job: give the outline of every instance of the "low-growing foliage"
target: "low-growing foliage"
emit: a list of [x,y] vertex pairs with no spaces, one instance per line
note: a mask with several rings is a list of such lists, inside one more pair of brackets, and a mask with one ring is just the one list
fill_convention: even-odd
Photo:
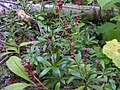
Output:
[[[28,12],[33,19],[37,24],[37,25],[32,22],[23,22],[19,17],[14,15],[14,12],[7,16],[1,16],[1,21],[0,25],[4,24],[9,26],[4,28],[0,29],[1,33],[2,31],[6,37],[4,40],[3,46],[5,47],[6,51],[2,52],[4,56],[10,54],[12,55],[6,63],[9,69],[14,73],[20,77],[26,80],[26,83],[19,83],[15,84],[5,87],[5,90],[9,88],[14,88],[18,87],[18,90],[22,90],[24,88],[28,86],[32,86],[39,90],[67,90],[71,89],[76,90],[116,90],[120,88],[119,81],[120,73],[118,67],[120,67],[118,62],[119,60],[119,44],[116,39],[119,41],[120,40],[119,35],[119,20],[116,21],[116,17],[111,19],[116,22],[109,22],[105,21],[104,24],[99,23],[99,30],[96,25],[89,21],[86,21],[85,17],[85,13],[83,11],[78,13],[73,11],[68,12],[62,11],[63,5],[65,4],[64,0],[59,0],[54,4],[57,5],[55,10],[45,8],[43,3],[43,9],[39,12],[34,11],[33,13],[29,12],[29,8],[25,8],[24,11]],[[98,4],[103,9],[107,9],[109,5],[111,9],[114,5],[114,9],[117,6],[114,4],[120,0],[107,0],[103,2],[103,0],[97,0]],[[102,45],[106,41],[113,40],[111,39],[115,39],[115,40],[108,42],[102,49]],[[22,1],[23,6],[27,6],[27,1]],[[94,0],[87,0],[90,5]],[[97,37],[100,35],[102,35],[103,40]],[[109,60],[112,59],[113,63]],[[7,19],[9,21],[4,21]],[[9,25],[7,24],[12,23]]]

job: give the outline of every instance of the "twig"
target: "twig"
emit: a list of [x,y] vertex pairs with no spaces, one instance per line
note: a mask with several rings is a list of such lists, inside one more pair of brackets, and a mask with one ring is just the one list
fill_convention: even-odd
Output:
[[18,45],[10,44],[0,39],[0,43],[4,44],[15,47],[18,47]]
[[4,64],[11,55],[12,54],[8,55],[0,61],[0,65]]
[[33,76],[38,82],[45,90],[50,90],[48,88],[44,86],[38,78],[33,74],[32,73]]
[[43,5],[43,0],[42,0],[40,9],[40,13],[42,13]]

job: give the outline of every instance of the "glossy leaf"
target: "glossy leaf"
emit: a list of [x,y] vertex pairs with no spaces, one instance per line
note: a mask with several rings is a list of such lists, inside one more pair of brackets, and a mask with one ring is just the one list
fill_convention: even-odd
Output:
[[38,19],[43,21],[45,19],[41,16],[39,16]]
[[97,0],[97,1],[101,8],[102,6],[102,8],[107,4],[109,3],[113,0]]
[[84,24],[86,23],[81,23],[77,26],[80,28],[86,25]]
[[46,60],[42,57],[38,56],[37,59],[37,60],[43,64],[45,64],[47,66],[51,66],[51,63]]
[[53,67],[49,67],[45,69],[40,73],[39,77],[41,77],[48,73],[52,68]]
[[98,74],[92,74],[89,78],[88,80],[90,81],[94,80],[97,75]]
[[72,71],[71,74],[72,75],[80,78],[81,77],[79,72],[75,71]]
[[7,52],[0,54],[1,57],[12,53],[16,53],[14,52]]
[[7,61],[6,63],[8,68],[14,73],[19,76],[28,81],[32,82],[29,77],[27,73],[26,74],[25,69],[21,63],[21,59],[15,56],[11,56]]
[[120,21],[120,15],[118,15],[114,17],[110,20],[113,21]]
[[26,87],[30,86],[34,86],[32,84],[22,83],[14,83],[16,84],[12,84],[6,87],[5,87],[2,89],[0,90],[22,90]]
[[58,82],[55,87],[55,90],[60,90],[60,82]]
[[87,0],[88,4],[91,4],[93,0]]
[[67,82],[68,85],[70,82],[71,82],[76,78],[74,77],[70,77]]
[[52,71],[60,76],[60,69],[58,67],[54,67],[53,66]]
[[37,41],[32,41],[30,42],[23,42],[18,46],[20,47],[25,46],[31,44],[37,44],[39,42]]
[[102,86],[94,85],[90,85],[88,86],[97,90],[104,90],[100,87]]
[[82,52],[78,51],[78,54],[75,55],[75,58],[78,64],[80,64],[81,58],[81,53]]
[[[18,49],[16,49],[18,48],[14,46],[4,45],[7,50],[12,50],[16,52],[17,53],[19,53]],[[9,44],[16,45],[16,43],[14,39],[10,38],[8,41]]]
[[85,86],[82,86],[76,89],[74,90],[84,90]]
[[115,81],[112,79],[109,80],[111,88],[114,90],[116,90],[116,88]]
[[105,41],[109,41],[114,39],[118,39],[116,40],[120,41],[120,32],[119,27],[120,29],[120,23],[119,22],[115,24],[113,23],[108,22],[99,27],[98,31],[102,36],[103,38],[102,42],[105,43]]
[[103,68],[105,68],[105,64],[104,61],[102,61],[100,62]]

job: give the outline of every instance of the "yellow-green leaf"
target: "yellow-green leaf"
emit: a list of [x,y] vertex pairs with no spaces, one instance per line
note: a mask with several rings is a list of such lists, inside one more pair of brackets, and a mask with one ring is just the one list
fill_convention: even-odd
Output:
[[[11,46],[4,44],[6,45],[4,45],[7,50],[12,50],[16,52],[17,53],[19,53],[17,47],[13,46]],[[16,43],[14,39],[10,38],[8,41],[9,44],[16,45]]]
[[120,68],[120,44],[116,39],[112,39],[114,40],[108,41],[106,45],[104,45],[103,49],[103,53],[111,59],[112,59],[113,63],[115,63],[116,66]]
[[29,42],[23,42],[18,46],[20,47],[25,46],[31,44],[37,44],[39,42],[37,41],[31,41]]
[[1,57],[12,53],[16,53],[14,52],[5,52],[1,54],[0,55]]
[[30,86],[34,86],[32,84],[22,83],[14,83],[16,84],[12,84],[6,87],[5,87],[2,89],[0,90],[22,90],[26,87]]
[[12,72],[26,80],[30,82],[32,82],[29,77],[27,73],[26,74],[25,69],[21,63],[21,59],[15,56],[11,56],[6,62],[7,66]]

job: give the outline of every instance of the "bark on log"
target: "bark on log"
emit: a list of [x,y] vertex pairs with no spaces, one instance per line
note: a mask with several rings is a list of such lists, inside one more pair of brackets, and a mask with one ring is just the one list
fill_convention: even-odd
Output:
[[[16,14],[24,20],[24,21],[28,22],[32,22],[36,25],[37,25],[39,30],[40,30],[41,33],[45,33],[44,32],[41,28],[41,24],[40,24],[35,20],[28,15],[22,10],[23,8],[21,4],[20,3],[11,1],[7,2],[0,1],[0,14],[9,14],[9,11],[12,10],[18,13]],[[85,6],[81,5],[83,6],[73,5],[63,5],[63,11],[69,11],[67,12],[72,11],[79,12],[83,11],[87,13],[88,13],[88,17],[86,17],[90,20],[91,20],[96,17],[98,16],[100,8],[96,6]],[[40,10],[42,5],[40,4],[34,4],[30,2],[31,3],[27,4],[27,7],[33,11],[42,11]],[[53,5],[55,4],[45,4],[45,5],[44,7],[48,9],[55,9],[57,8]],[[102,11],[101,14],[103,17],[105,14],[105,12]]]
[[[96,14],[97,16],[100,9],[101,8],[96,6],[92,6],[80,5],[81,6],[70,4],[72,5],[63,5],[63,11],[74,11],[78,12],[85,11],[87,13],[89,13],[87,14],[93,16],[91,15],[95,14],[95,10],[96,12]],[[15,10],[15,11],[23,9],[23,8],[20,3],[16,2],[4,2],[0,1],[0,15],[1,13],[2,15],[5,8],[5,13],[8,14],[9,12],[9,10]],[[33,11],[40,11],[41,7],[41,4],[33,4],[31,1],[28,5],[27,3],[27,8],[28,6],[30,10],[31,9]],[[55,8],[53,4],[47,4],[46,3],[45,8],[51,9],[55,9]],[[106,14],[103,10],[101,13],[102,17],[103,16]]]

